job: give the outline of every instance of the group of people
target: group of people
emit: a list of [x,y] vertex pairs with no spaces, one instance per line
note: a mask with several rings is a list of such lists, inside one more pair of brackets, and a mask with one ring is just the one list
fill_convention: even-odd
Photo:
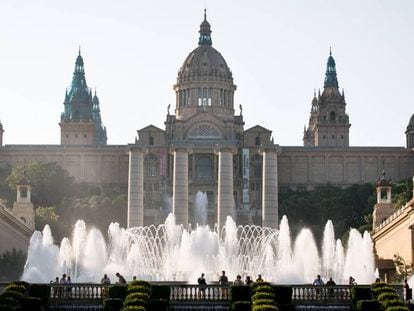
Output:
[[[118,284],[127,284],[127,282],[125,278],[118,272],[115,274],[118,279],[119,280],[115,283]],[[109,285],[111,284],[111,280],[110,279],[107,275],[108,274],[104,274],[103,278],[101,280],[101,284]],[[135,281],[136,280],[136,276],[133,276],[133,280],[131,281]]]
[[[324,285],[328,286],[332,286],[336,285],[331,276],[329,279],[325,284],[323,280],[322,280],[320,275],[317,275],[316,279],[313,281],[312,285],[316,286],[320,286]],[[355,280],[351,275],[349,278],[349,285],[357,285],[357,284]]]

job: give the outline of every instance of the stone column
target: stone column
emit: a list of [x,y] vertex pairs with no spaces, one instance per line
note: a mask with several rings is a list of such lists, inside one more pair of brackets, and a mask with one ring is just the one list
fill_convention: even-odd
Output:
[[234,216],[233,213],[234,198],[233,197],[233,153],[235,152],[234,148],[230,147],[217,147],[215,151],[219,156],[218,165],[218,186],[217,209],[217,225],[220,231],[225,224],[227,216]]
[[173,212],[177,224],[181,224],[185,227],[189,226],[188,225],[188,184],[188,150],[184,147],[175,147],[172,151],[174,157],[173,180]]
[[128,188],[128,205],[127,228],[139,226],[143,226],[144,222],[143,190],[144,182],[143,184],[144,168],[143,164],[144,160],[144,149],[141,147],[132,146],[129,152],[129,165]]
[[278,148],[274,146],[270,147],[263,147],[260,151],[263,157],[262,189],[262,226],[267,227],[278,229],[278,183],[277,160],[277,156]]

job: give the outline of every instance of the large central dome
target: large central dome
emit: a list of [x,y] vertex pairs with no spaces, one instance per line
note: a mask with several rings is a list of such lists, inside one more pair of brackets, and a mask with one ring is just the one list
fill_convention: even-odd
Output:
[[232,75],[231,71],[227,65],[226,61],[220,53],[210,45],[201,45],[194,50],[193,50],[185,60],[178,74],[178,83],[195,79],[208,76],[209,79],[226,80],[232,82]]
[[177,99],[176,112],[179,119],[191,117],[202,109],[202,111],[209,111],[217,115],[226,116],[233,116],[234,112],[233,105],[233,98],[236,87],[233,83],[232,73],[224,58],[216,49],[212,47],[211,28],[205,13],[204,18],[200,26],[198,46],[188,55],[178,73],[177,82],[174,88],[177,93]]

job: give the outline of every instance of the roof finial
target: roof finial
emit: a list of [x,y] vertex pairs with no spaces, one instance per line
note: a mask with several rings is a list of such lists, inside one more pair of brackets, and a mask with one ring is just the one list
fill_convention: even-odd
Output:
[[207,20],[206,17],[206,7],[204,10],[204,20],[206,21]]
[[314,97],[316,97],[316,88],[314,88]]
[[78,54],[80,57],[81,53],[81,45],[79,45],[79,49]]
[[332,55],[332,49],[330,45],[330,50],[329,53],[331,57]]

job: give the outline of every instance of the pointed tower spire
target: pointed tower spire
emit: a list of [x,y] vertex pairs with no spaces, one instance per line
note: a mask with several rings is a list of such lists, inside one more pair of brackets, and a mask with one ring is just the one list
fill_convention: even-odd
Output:
[[211,46],[212,45],[211,34],[211,27],[207,19],[206,9],[204,9],[204,19],[200,26],[200,30],[199,31],[200,35],[198,44],[201,46],[202,45],[207,45]]
[[332,56],[332,51],[330,46],[330,51],[329,53],[330,55],[327,62],[327,67],[326,71],[324,84],[324,88],[333,87],[338,88],[338,83],[337,79],[336,66],[334,58]]

